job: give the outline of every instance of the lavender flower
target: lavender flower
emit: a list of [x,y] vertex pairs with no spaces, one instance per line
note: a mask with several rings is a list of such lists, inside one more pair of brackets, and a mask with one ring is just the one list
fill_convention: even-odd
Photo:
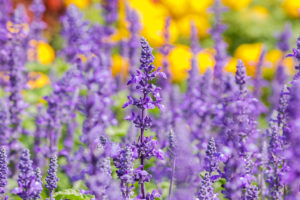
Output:
[[88,53],[91,47],[88,41],[89,36],[88,35],[88,26],[87,28],[88,22],[84,21],[82,13],[79,10],[75,5],[70,5],[66,11],[66,15],[61,18],[63,28],[61,33],[65,40],[65,46],[61,53],[62,54],[66,57],[67,61],[71,62],[75,62],[78,55],[79,54],[87,55],[86,54],[87,51]]
[[172,191],[174,179],[175,170],[176,166],[176,140],[174,131],[171,129],[169,133],[169,151],[170,155],[169,155],[171,163],[171,175],[170,180],[169,195],[169,199],[171,200],[172,198]]
[[91,193],[98,199],[108,199],[108,194],[107,194],[109,187],[112,182],[112,178],[111,174],[112,172],[111,170],[110,159],[109,157],[100,158],[97,164],[97,171],[96,175],[88,176],[87,176],[85,181]]
[[299,64],[295,66],[296,72],[295,77],[294,75],[294,80],[295,80],[299,79],[300,75],[300,35],[297,40],[297,48],[295,49],[293,49],[293,53],[291,54],[286,55],[288,56],[296,58],[296,59],[298,63]]
[[131,195],[132,197],[133,183],[133,162],[135,158],[134,151],[133,153],[133,148],[130,146],[128,145],[123,148],[123,149],[119,154],[119,155],[114,158],[114,164],[118,169],[116,172],[121,181],[121,190],[123,198],[124,199],[126,200],[130,198]]
[[[162,52],[163,58],[162,62],[163,68],[163,69],[166,75],[168,80],[169,80],[171,75],[170,72],[169,65],[168,56],[171,51],[173,47],[170,43],[170,36],[169,31],[171,22],[171,18],[169,17],[167,17],[165,23],[163,34],[164,39],[164,43],[160,49],[161,54]],[[167,81],[161,81],[163,82],[162,86],[163,88],[168,85],[165,83],[163,83]]]
[[216,0],[214,5],[212,9],[215,15],[215,23],[213,27],[210,32],[215,43],[215,47],[216,51],[215,58],[216,63],[214,67],[214,81],[216,89],[221,86],[221,85],[223,70],[224,65],[225,67],[227,55],[226,51],[227,45],[222,38],[222,35],[226,28],[226,27],[223,23],[222,25],[221,16],[222,12],[225,10],[222,6],[222,4],[220,0]]
[[[267,172],[267,178],[266,182],[269,184],[268,189],[268,195],[270,199],[281,199],[281,198],[283,194],[283,180],[284,172],[286,169],[283,157],[284,156],[283,152],[284,148],[284,141],[279,128],[277,121],[277,116],[274,117],[270,119],[269,126],[270,127],[267,131],[267,136],[269,137],[268,154],[268,162],[267,169],[266,174]],[[275,115],[277,114],[275,111]]]
[[201,182],[200,186],[199,191],[196,196],[197,196],[199,200],[218,200],[217,194],[214,193],[213,184],[208,173],[206,173],[202,179]]
[[1,145],[0,152],[0,197],[2,194],[3,196],[5,192],[5,188],[7,184],[8,168],[8,164],[6,152],[5,148],[2,146]]
[[0,145],[7,145],[9,141],[9,134],[11,130],[10,131],[9,122],[9,114],[7,109],[5,105],[5,103],[7,103],[6,99],[0,103],[1,108],[0,113]]
[[258,193],[259,193],[257,186],[253,185],[251,185],[247,190],[245,196],[245,198],[243,199],[248,200],[258,200],[258,195],[259,197]]
[[131,34],[128,42],[128,55],[130,67],[130,73],[134,73],[134,72],[138,66],[138,58],[139,42],[139,32],[141,28],[141,23],[140,25],[139,17],[136,11],[132,9],[130,9],[127,5],[126,10],[126,18],[129,23],[129,30]]
[[34,192],[33,196],[34,200],[37,200],[41,198],[41,193],[43,189],[42,185],[43,185],[41,172],[40,168],[37,168],[35,171],[35,184],[36,190]]
[[290,49],[290,45],[289,41],[292,35],[291,30],[291,25],[288,23],[286,23],[284,27],[283,33],[282,31],[281,33],[277,35],[277,41],[278,39],[277,46],[281,51],[286,52]]
[[[104,37],[108,39],[114,32],[115,30],[113,26],[116,21],[117,21],[118,17],[118,4],[119,0],[105,0],[101,2],[101,5],[103,9],[104,27]],[[111,65],[111,58],[110,60],[111,49],[113,45],[112,43],[107,40],[104,42],[102,47],[103,51],[103,65],[105,68],[109,68]]]
[[206,155],[204,159],[205,165],[204,167],[205,169],[209,174],[211,177],[212,172],[217,172],[219,168],[218,165],[218,164],[220,160],[220,155],[217,151],[214,138],[211,138],[208,143],[208,146],[206,151]]
[[34,13],[34,17],[32,22],[30,25],[30,36],[32,39],[39,40],[43,39],[42,32],[46,27],[45,21],[44,23],[42,20],[43,14],[45,10],[45,7],[42,0],[34,0],[31,5],[30,8],[30,10]]
[[[149,180],[144,172],[144,160],[149,159],[153,156],[160,158],[162,158],[160,151],[157,147],[157,143],[151,139],[152,137],[144,137],[144,131],[150,127],[152,121],[150,117],[146,115],[147,109],[152,109],[156,107],[163,109],[163,107],[160,103],[161,101],[160,92],[159,94],[160,88],[155,86],[151,81],[159,75],[165,78],[165,73],[159,72],[160,68],[154,71],[155,67],[152,65],[154,58],[152,54],[152,50],[147,41],[143,37],[141,40],[141,45],[142,49],[140,61],[141,64],[135,75],[131,74],[132,78],[128,81],[128,85],[136,84],[136,90],[142,94],[139,98],[128,96],[128,102],[123,105],[123,108],[132,105],[136,107],[140,112],[138,115],[133,112],[131,116],[125,119],[132,120],[136,127],[140,129],[140,136],[138,141],[135,145],[138,151],[140,160],[141,161],[140,170],[143,174],[139,173],[139,182],[141,186],[141,198],[146,198],[146,195],[144,183],[145,180]],[[149,95],[151,94],[155,97],[153,98]]]
[[24,200],[28,200],[36,198],[36,194],[41,192],[42,187],[36,180],[36,179],[32,166],[32,162],[30,158],[30,153],[28,149],[23,149],[18,168],[20,172],[18,178],[18,188],[12,189],[12,193],[16,194],[19,196]]
[[300,113],[299,107],[300,103],[300,98],[299,94],[300,90],[300,84],[299,80],[295,80],[291,89],[290,94],[290,99],[289,104],[287,110],[288,115],[290,118],[289,123],[290,129],[290,133],[288,139],[288,143],[289,145],[287,150],[285,154],[286,155],[286,159],[288,166],[288,171],[284,177],[283,175],[285,183],[289,186],[289,192],[287,196],[286,195],[286,199],[296,199],[300,197],[299,188],[299,182],[300,184],[299,177],[300,172],[299,169],[299,154],[297,150],[299,146],[300,142],[299,134],[296,133],[298,133],[300,129],[299,125],[300,125],[299,121],[300,117],[299,113]]
[[57,186],[58,179],[57,174],[57,166],[58,168],[57,161],[57,157],[56,155],[52,155],[54,156],[50,157],[50,162],[48,172],[47,170],[48,174],[46,178],[46,180],[47,184],[45,186],[48,190],[50,194],[50,200],[53,200],[53,193]]

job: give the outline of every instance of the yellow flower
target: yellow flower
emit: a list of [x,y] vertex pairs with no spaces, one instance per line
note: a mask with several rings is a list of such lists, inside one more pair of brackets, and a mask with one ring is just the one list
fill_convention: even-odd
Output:
[[265,7],[261,6],[255,6],[253,7],[252,7],[250,11],[251,15],[254,18],[258,20],[266,20],[264,19],[268,18],[269,14],[269,12]]
[[125,80],[127,76],[129,68],[129,65],[128,60],[122,57],[118,54],[114,54],[112,57],[112,64],[111,68],[112,74],[113,76],[117,76],[117,75],[121,74],[121,77]]
[[228,62],[224,68],[225,71],[230,72],[234,74],[235,74],[236,70],[236,67],[238,59],[234,57],[232,57]]
[[[163,32],[165,25],[165,21],[166,19],[169,15],[168,11],[163,5],[156,3],[151,2],[153,1],[147,0],[143,1],[137,0],[129,0],[130,3],[133,8],[135,8],[140,17],[141,23],[143,27],[141,33],[149,42],[151,46],[156,47],[160,46],[163,44],[164,40],[163,36]],[[170,34],[170,38],[171,42],[173,42],[177,39],[178,33],[177,27],[175,23],[171,20],[170,29],[169,28]]]
[[234,10],[240,10],[245,8],[248,7],[248,6],[251,2],[253,0],[222,0],[223,4]]
[[294,59],[291,57],[285,57],[283,61],[283,65],[286,69],[286,72],[290,75],[294,75],[295,73],[295,67],[294,69],[295,64]]
[[65,0],[64,2],[66,6],[68,6],[72,4],[76,5],[77,7],[82,9],[88,7],[89,3],[90,5],[90,0]]
[[47,104],[47,101],[43,98],[39,98],[38,101],[38,103],[45,105]]
[[29,79],[28,84],[31,89],[40,88],[45,87],[43,86],[48,85],[50,84],[50,80],[48,76],[46,74],[38,72],[30,72],[29,75]]
[[182,35],[186,37],[190,37],[191,23],[192,20],[194,22],[198,32],[198,36],[201,38],[203,38],[207,36],[208,34],[208,30],[210,27],[209,21],[208,21],[207,17],[196,15],[188,15],[177,21],[177,23],[178,27],[181,34]]
[[169,10],[173,17],[178,18],[180,18],[186,14],[189,10],[189,0],[162,0],[161,3]]
[[215,61],[213,55],[207,50],[203,50],[199,52],[197,56],[198,61],[198,65],[199,71],[201,74],[205,73],[205,72],[208,68],[213,69],[214,65],[215,65]]
[[[280,61],[282,61],[282,65],[285,67],[286,71],[289,75],[293,75],[295,73],[294,64],[294,59],[290,57],[285,57],[281,51],[277,49],[272,49],[274,50],[270,50],[266,55],[266,64],[270,72],[271,71],[274,73]],[[267,69],[262,70],[265,71],[267,71]]]
[[236,58],[241,59],[244,63],[246,67],[248,75],[253,76],[255,75],[255,71],[257,63],[261,54],[262,50],[263,47],[261,43],[255,43],[251,44],[243,44],[239,46],[236,50],[234,54]]
[[118,15],[119,13],[119,18],[117,22],[117,30],[111,37],[112,41],[117,42],[125,38],[129,38],[130,34],[129,30],[128,29],[128,25],[129,25],[126,18],[126,6],[124,1],[122,0],[120,0],[119,3],[119,8]]
[[208,8],[212,6],[213,0],[189,0],[190,8],[193,11],[199,14],[203,14],[206,13]]
[[55,52],[54,50],[49,44],[42,41],[41,40],[38,44],[37,49],[37,60],[42,64],[47,65],[52,63],[55,58]]
[[292,17],[296,17],[294,18],[300,17],[300,1],[298,0],[284,0],[283,4],[282,5],[283,8],[287,15],[291,16]]
[[273,49],[266,53],[266,55],[265,59],[267,63],[266,64],[273,68],[277,66],[279,61],[282,59],[282,55],[283,56],[281,51],[277,49]]
[[175,82],[179,82],[187,78],[188,74],[189,69],[190,70],[192,54],[189,48],[189,47],[182,45],[176,45],[170,53],[168,57],[169,58],[171,75],[172,75],[172,80]]

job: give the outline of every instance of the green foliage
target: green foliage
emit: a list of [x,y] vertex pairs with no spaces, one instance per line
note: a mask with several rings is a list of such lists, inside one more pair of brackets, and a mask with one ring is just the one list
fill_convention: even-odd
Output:
[[86,195],[82,194],[78,191],[73,189],[68,189],[58,192],[54,193],[54,198],[57,200],[63,200],[67,199],[74,200],[89,200],[95,197],[92,195]]

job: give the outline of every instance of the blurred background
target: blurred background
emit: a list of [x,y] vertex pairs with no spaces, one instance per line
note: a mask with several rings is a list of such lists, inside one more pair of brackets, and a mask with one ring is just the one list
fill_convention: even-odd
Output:
[[[126,7],[134,8],[137,12],[141,23],[140,34],[146,38],[155,50],[155,62],[156,66],[162,65],[162,56],[158,48],[164,44],[164,29],[166,22],[166,18],[170,19],[169,33],[170,35],[170,42],[173,47],[168,57],[170,64],[173,82],[180,82],[186,79],[189,68],[192,54],[189,46],[191,21],[193,21],[197,28],[201,47],[202,48],[198,55],[200,73],[204,72],[206,68],[214,66],[214,43],[209,32],[214,22],[214,16],[210,8],[213,4],[213,0],[119,0],[118,7],[118,19],[114,25],[115,29],[111,36],[110,40],[117,43],[128,38],[130,34],[128,29],[129,25],[126,16]],[[284,58],[285,52],[278,49],[278,34],[284,30],[290,27],[293,33],[290,37],[291,46],[296,47],[295,42],[300,30],[300,0],[222,0],[223,5],[227,7],[226,11],[222,15],[222,21],[228,26],[224,34],[224,39],[228,44],[228,53],[230,56],[224,70],[234,73],[236,63],[238,58],[243,60],[247,67],[247,73],[252,76],[255,74],[255,67],[264,48],[266,52],[263,67],[263,74],[266,79],[271,78],[274,72],[280,58],[284,59],[283,63],[289,73],[293,73],[293,58]],[[69,5],[74,4],[81,9],[84,14],[86,19],[93,23],[103,23],[100,4],[101,0],[43,0],[46,8],[43,18],[47,25],[44,35],[48,42],[42,42],[36,41],[31,44],[37,46],[38,63],[47,66],[52,66],[55,60],[55,55],[62,47],[63,41],[60,35],[61,26],[60,19]],[[126,74],[128,70],[128,63],[116,49],[112,57],[112,74],[116,75],[122,72]],[[32,0],[13,0],[14,8],[18,4],[25,4],[29,18],[34,17],[29,8]],[[49,82],[46,76],[39,76],[39,81],[34,81],[31,83],[32,87],[41,87]]]

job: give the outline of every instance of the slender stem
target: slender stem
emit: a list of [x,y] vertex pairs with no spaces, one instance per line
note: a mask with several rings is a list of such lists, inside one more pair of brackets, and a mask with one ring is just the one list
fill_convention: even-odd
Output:
[[53,191],[52,189],[49,195],[50,199],[51,200],[53,200]]
[[174,179],[175,167],[176,161],[175,163],[175,158],[173,158],[172,161],[172,166],[171,177],[170,181],[169,194],[169,198],[167,199],[171,200],[172,198],[172,192]]
[[[141,145],[143,144],[144,140],[144,127],[142,126],[141,130],[140,141]],[[145,187],[144,183],[141,183],[141,188],[142,198],[145,198],[146,197],[145,192]],[[143,107],[142,112],[142,123],[144,123],[145,119],[145,110]],[[144,170],[144,158],[142,154],[140,158],[141,160],[142,170]]]

